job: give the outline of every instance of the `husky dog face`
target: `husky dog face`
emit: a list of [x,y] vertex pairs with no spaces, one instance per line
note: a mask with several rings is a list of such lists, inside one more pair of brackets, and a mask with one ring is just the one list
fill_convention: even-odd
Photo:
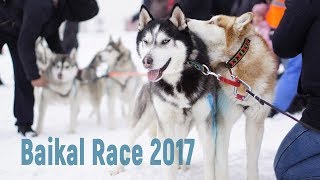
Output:
[[206,21],[195,20],[191,19],[187,21],[188,28],[202,39],[208,47],[217,48],[222,48],[224,49],[230,47],[235,41],[239,40],[241,41],[243,35],[247,33],[247,32],[253,17],[252,13],[246,13],[239,17],[234,17],[221,15],[213,16],[210,20]]
[[125,48],[120,38],[117,42],[114,41],[112,37],[110,37],[109,42],[106,48],[97,54],[96,57],[100,62],[101,63],[107,63],[108,67],[112,69],[118,63],[124,63],[119,61],[128,60],[130,59],[124,58],[121,57],[128,54],[126,53],[130,53],[128,49]]
[[56,54],[51,66],[51,75],[54,81],[59,83],[63,83],[72,81],[76,76],[78,71],[78,69],[76,61],[76,51],[74,48],[70,54],[71,55],[68,55]]
[[173,10],[170,18],[165,20],[154,19],[147,9],[143,6],[142,6],[139,17],[139,32],[137,38],[137,48],[138,54],[142,60],[143,65],[148,71],[148,79],[153,82],[156,82],[168,76],[180,73],[183,69],[185,62],[188,57],[190,53],[191,49],[187,49],[192,47],[192,41],[188,32],[186,23],[186,19],[180,7],[176,5]]

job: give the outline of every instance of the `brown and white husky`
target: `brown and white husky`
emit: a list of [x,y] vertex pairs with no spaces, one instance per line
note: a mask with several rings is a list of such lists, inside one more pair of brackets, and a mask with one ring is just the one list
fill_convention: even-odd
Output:
[[[193,32],[203,40],[207,46],[210,60],[211,67],[218,73],[225,77],[231,78],[229,70],[226,65],[230,60],[234,60],[232,71],[237,76],[249,85],[255,93],[261,95],[266,100],[272,102],[275,82],[276,69],[276,65],[273,54],[266,43],[261,36],[257,34],[251,24],[253,16],[252,13],[246,13],[239,17],[234,17],[221,15],[215,16],[207,21],[203,21],[188,19],[187,23],[189,30]],[[270,108],[260,105],[254,98],[250,97],[243,101],[235,98],[234,87],[221,82],[217,98],[217,131],[216,148],[215,171],[216,180],[224,180],[228,179],[228,150],[231,130],[234,124],[240,117],[244,113],[246,117],[246,129],[247,161],[247,180],[259,180],[258,164],[258,160],[264,132],[264,122],[269,112]],[[242,85],[237,89],[240,95],[246,96],[246,87]],[[239,49],[243,48],[244,41],[248,47],[243,54],[239,54]],[[240,58],[234,59],[237,54]]]

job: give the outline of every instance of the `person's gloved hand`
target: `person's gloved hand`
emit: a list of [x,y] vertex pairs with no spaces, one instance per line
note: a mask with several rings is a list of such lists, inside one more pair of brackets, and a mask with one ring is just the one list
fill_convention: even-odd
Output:
[[32,86],[35,87],[45,87],[48,83],[48,82],[45,77],[42,76],[39,78],[31,81]]

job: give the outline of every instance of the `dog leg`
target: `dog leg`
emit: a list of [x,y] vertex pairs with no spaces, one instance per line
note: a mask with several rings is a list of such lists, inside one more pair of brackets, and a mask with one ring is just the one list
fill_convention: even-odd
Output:
[[[161,139],[162,145],[163,143],[165,138],[171,138],[175,139],[174,128],[174,124],[167,121],[165,122],[159,122],[158,126],[160,126],[163,128],[159,128],[160,134],[164,135]],[[176,179],[177,171],[178,168],[177,163],[173,162],[175,163],[169,166],[164,165],[165,171],[165,178],[163,179],[170,180],[174,180]],[[174,158],[176,159],[177,155],[176,157],[176,148],[174,148]],[[171,148],[168,148],[167,154],[169,154],[171,153],[169,149]],[[168,120],[167,118],[166,120]]]
[[[177,137],[175,140],[176,143],[179,139],[185,139],[188,135],[190,131],[191,125],[192,120],[193,120],[191,111],[185,111],[180,114],[184,116],[176,119],[181,119],[184,121],[177,122],[175,132]],[[188,169],[188,168],[184,160],[183,159],[183,164],[179,164],[179,156],[181,155],[183,158],[183,154],[180,154],[179,153],[177,148],[173,148],[175,149],[175,164],[177,164],[179,169],[183,171],[187,171]]]
[[247,157],[247,179],[250,180],[258,180],[259,178],[259,172],[258,163],[261,146],[264,132],[264,121],[267,116],[267,111],[262,110],[264,109],[257,110],[256,108],[252,108],[252,110],[249,108],[246,112],[247,119],[246,120],[246,135]]
[[109,96],[108,97],[108,129],[114,129],[116,127],[115,110],[116,109],[115,106],[115,101],[116,103],[115,97],[116,97],[118,96],[111,95]]
[[76,100],[72,100],[70,107],[70,123],[69,130],[68,132],[72,134],[76,132],[75,131],[77,124],[77,119],[79,112],[79,104]]
[[[136,140],[137,139],[141,136],[146,129],[152,125],[150,124],[155,124],[157,117],[154,107],[151,101],[149,92],[147,88],[146,87],[141,90],[140,95],[141,98],[137,98],[135,105],[133,114],[133,118],[131,120],[130,124],[128,144],[130,148],[132,148]],[[119,165],[109,172],[112,176],[116,175],[124,171],[124,166],[120,165]],[[130,154],[131,153],[129,153],[125,155],[129,158]]]
[[215,170],[216,174],[216,180],[226,180],[229,178],[228,175],[228,154],[230,138],[231,131],[234,124],[240,117],[243,112],[243,108],[234,104],[234,102],[230,101],[229,97],[226,96],[221,93],[219,94],[218,95],[218,106],[216,119],[217,121],[217,127],[216,150]]
[[200,122],[198,122],[196,126],[199,136],[200,140],[201,138],[201,143],[203,148],[204,166],[204,179],[207,180],[214,180],[215,178],[215,167],[214,169],[215,164],[214,159],[215,161],[215,133],[213,133],[213,128],[212,126],[208,126],[208,122],[204,121]]
[[100,125],[101,125],[101,108],[100,110],[101,104],[101,98],[97,97],[93,100],[91,100],[92,102],[92,114],[93,112],[96,116],[97,120],[97,124]]
[[41,94],[39,100],[39,107],[38,118],[38,122],[36,130],[38,134],[42,133],[43,127],[43,122],[45,115],[48,105],[46,101],[46,99],[45,99],[43,94]]

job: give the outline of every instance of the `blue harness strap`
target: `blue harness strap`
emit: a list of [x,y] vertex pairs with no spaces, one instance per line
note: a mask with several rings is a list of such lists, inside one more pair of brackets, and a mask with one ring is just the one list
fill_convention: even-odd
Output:
[[212,128],[213,136],[216,137],[217,130],[217,126],[215,125],[217,125],[216,120],[217,107],[216,100],[215,96],[214,96],[211,94],[209,94],[207,98],[211,108],[212,122]]

